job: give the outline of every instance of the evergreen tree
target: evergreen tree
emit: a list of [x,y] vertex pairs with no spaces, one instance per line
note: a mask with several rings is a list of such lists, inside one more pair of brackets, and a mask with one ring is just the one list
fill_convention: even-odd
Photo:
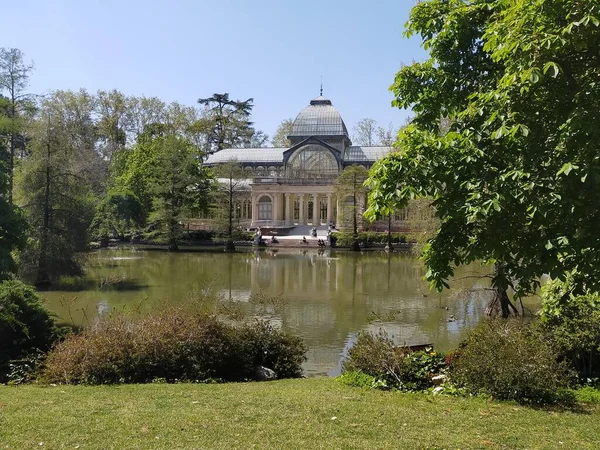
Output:
[[226,148],[231,148],[238,147],[251,140],[254,133],[250,119],[253,106],[253,99],[250,98],[244,101],[234,100],[230,99],[228,93],[219,94],[215,92],[211,97],[198,99],[198,103],[206,107],[206,115],[199,121],[201,125],[199,129],[203,131],[207,136],[207,145],[205,151],[207,155]]
[[42,103],[39,118],[32,128],[31,154],[23,163],[19,174],[18,193],[31,229],[30,244],[22,256],[22,269],[25,277],[30,278],[38,285],[49,285],[61,274],[80,274],[82,270],[75,254],[87,247],[87,230],[92,218],[95,199],[93,182],[87,174],[92,170],[90,162],[95,156],[93,145],[87,138],[89,118],[67,115],[59,92]]

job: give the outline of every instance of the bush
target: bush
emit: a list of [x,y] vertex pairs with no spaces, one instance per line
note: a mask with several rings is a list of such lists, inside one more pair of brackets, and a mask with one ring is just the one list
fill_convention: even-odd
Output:
[[[358,241],[364,246],[367,246],[375,244],[387,244],[387,238],[388,240],[387,232],[358,232]],[[332,234],[336,240],[336,245],[339,247],[349,247],[352,243],[354,238],[352,232],[336,232]],[[393,244],[407,243],[406,236],[401,233],[392,233],[391,236]]]
[[[240,230],[232,230],[232,237],[233,241],[238,242],[252,242],[254,238],[254,233]],[[218,234],[214,241],[219,243],[223,242],[223,243],[229,240],[228,234],[225,232],[223,232]]]
[[385,332],[381,331],[376,334],[365,332],[359,333],[357,341],[349,351],[348,358],[343,365],[344,372],[361,372],[374,378],[380,382],[382,386],[404,390],[424,390],[433,386],[432,378],[441,371],[445,366],[443,355],[429,350],[412,352],[409,348],[395,345],[394,341]]
[[44,378],[47,382],[80,384],[131,383],[147,383],[160,378],[168,382],[221,380],[226,381],[241,381],[253,378],[256,366],[263,365],[276,371],[278,378],[302,376],[301,364],[305,361],[306,348],[300,339],[277,330],[264,322],[256,322],[237,327],[223,322],[212,315],[191,312],[183,308],[172,308],[143,316],[129,317],[122,315],[113,315],[102,320],[94,327],[68,338],[51,351],[46,362]]
[[215,232],[207,230],[191,230],[185,232],[186,239],[194,241],[212,241],[215,236]]
[[560,355],[577,373],[581,380],[600,376],[600,295],[596,293],[587,293],[583,295],[574,295],[572,280],[568,277],[565,282],[555,280],[547,284],[542,291],[542,306],[540,313],[543,329],[550,337],[555,346],[559,349]]
[[0,382],[8,381],[9,364],[11,360],[25,359],[30,355],[39,351],[46,352],[60,336],[60,331],[43,305],[41,300],[34,289],[18,281],[4,281],[0,286]]
[[382,381],[380,381],[376,378],[363,372],[357,371],[346,371],[339,376],[337,380],[346,385],[354,387],[377,388],[384,388],[388,386]]
[[559,401],[559,393],[569,385],[570,374],[565,364],[559,361],[559,355],[545,335],[536,325],[525,325],[519,322],[499,319],[486,321],[471,332],[463,344],[459,355],[453,359],[451,377],[453,382],[468,389],[473,394],[483,393],[492,395],[500,399],[513,400],[529,403],[549,403]]

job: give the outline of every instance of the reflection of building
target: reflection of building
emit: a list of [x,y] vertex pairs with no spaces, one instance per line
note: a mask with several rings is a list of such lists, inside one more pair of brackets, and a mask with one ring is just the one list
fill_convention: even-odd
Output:
[[[240,218],[251,220],[252,225],[285,228],[301,225],[322,225],[340,221],[344,211],[353,199],[337,199],[334,190],[335,179],[345,167],[356,164],[369,168],[375,161],[391,152],[393,147],[375,147],[353,146],[346,127],[339,113],[328,99],[319,96],[300,112],[293,123],[291,134],[288,138],[291,144],[291,148],[258,148],[224,149],[210,156],[206,163],[210,166],[237,160],[250,180],[248,198],[239,204]],[[359,209],[364,210],[366,198],[359,198]]]

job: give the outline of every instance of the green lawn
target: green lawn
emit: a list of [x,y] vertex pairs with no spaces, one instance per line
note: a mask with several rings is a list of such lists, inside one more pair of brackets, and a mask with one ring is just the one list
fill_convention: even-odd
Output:
[[477,398],[461,398],[384,392],[347,387],[331,379],[309,379],[257,383],[210,385],[166,384],[93,387],[74,386],[42,387],[38,386],[0,387],[0,449],[221,449],[244,448],[337,449],[366,448],[370,449],[459,448],[600,449],[600,411],[592,406],[576,412],[529,408],[510,403],[492,402]]

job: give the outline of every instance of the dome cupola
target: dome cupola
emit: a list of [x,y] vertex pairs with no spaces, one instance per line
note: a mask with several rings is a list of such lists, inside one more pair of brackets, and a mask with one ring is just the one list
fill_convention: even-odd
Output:
[[332,104],[330,100],[321,95],[310,101],[309,106],[305,107],[297,116],[292,125],[292,130],[290,136],[297,137],[322,136],[344,136],[349,139],[348,131],[338,111]]

